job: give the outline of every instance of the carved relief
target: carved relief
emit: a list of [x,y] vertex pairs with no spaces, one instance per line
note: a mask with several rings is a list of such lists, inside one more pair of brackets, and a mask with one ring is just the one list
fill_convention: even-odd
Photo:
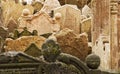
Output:
[[117,14],[118,12],[118,1],[116,0],[112,0],[110,5],[111,13],[113,14]]

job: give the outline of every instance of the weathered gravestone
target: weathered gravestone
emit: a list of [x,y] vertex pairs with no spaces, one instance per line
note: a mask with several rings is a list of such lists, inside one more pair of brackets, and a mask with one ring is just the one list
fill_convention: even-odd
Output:
[[27,27],[28,31],[32,32],[33,30],[37,30],[38,31],[38,35],[44,34],[47,33],[51,33],[52,31],[53,20],[52,19],[49,15],[44,12],[39,12],[31,16],[27,15],[29,16],[25,16],[25,15],[24,11],[25,12],[27,13],[26,14],[30,12],[26,12],[26,11],[27,10],[23,10],[23,14],[24,16],[21,16],[21,18],[19,22],[21,23],[19,26],[18,30],[19,28],[19,30],[25,28],[23,27]]
[[40,36],[24,36],[20,37],[14,40],[9,38],[6,39],[5,44],[6,44],[5,47],[5,51],[23,51],[23,53],[26,49],[27,48],[32,44],[30,43],[35,43],[38,48],[41,48],[41,46],[45,40],[45,38]]
[[40,61],[36,59],[35,58],[25,54],[21,52],[6,52],[1,54],[0,55],[0,65],[1,63],[0,68],[0,74],[12,74],[10,73],[15,74],[39,74],[41,73],[37,73],[39,72],[38,68],[39,70],[39,64],[37,64],[41,62]]
[[28,31],[26,27],[24,27],[24,30],[20,33],[19,37],[24,36],[31,36],[32,34],[32,33]]
[[23,36],[38,36],[38,32],[35,30],[32,31],[34,32],[29,32],[25,26],[23,30],[24,31],[19,32],[18,28],[17,30],[16,28],[13,32],[9,33],[8,38],[16,39]]
[[14,30],[13,35],[11,38],[15,39],[19,38],[19,31],[18,30]]
[[[21,14],[23,9],[28,8],[29,9],[31,14],[33,13],[34,9],[31,5],[25,5],[25,6],[20,3],[15,3],[14,0],[8,0],[5,2],[2,0],[2,4],[1,2],[2,6],[2,8],[3,14],[2,14],[4,19],[3,22],[4,22],[4,26],[7,26],[7,22],[8,23],[10,18],[14,18],[15,21],[18,22],[18,18],[19,18]],[[18,1],[19,0],[17,0],[17,1]]]
[[56,8],[61,6],[58,0],[45,0],[43,7],[41,10],[41,11],[45,11],[45,12],[49,13]]
[[31,5],[32,5],[34,9],[34,13],[39,12],[43,6],[43,3],[42,3],[38,1],[33,1]]
[[10,18],[7,24],[8,31],[11,32],[13,32],[16,28],[17,30],[18,25],[16,21],[12,18]]
[[89,6],[88,8],[88,5],[85,5],[82,9],[82,15],[84,15],[89,18],[90,17],[92,17],[92,10]]
[[81,23],[81,33],[82,33],[86,32],[88,35],[88,41],[91,42],[92,41],[91,28],[92,24],[91,26],[92,21],[91,23],[91,18],[86,18],[88,19],[84,19]]
[[87,56],[89,51],[90,51],[88,48],[88,43],[87,36],[85,34],[81,34],[79,35],[73,32],[75,31],[68,29],[64,29],[59,32],[60,33],[55,34],[56,37],[58,42],[60,45],[62,52],[67,53],[73,55],[77,57],[83,61],[84,61],[86,56]]
[[10,52],[5,52],[0,54],[0,64],[9,63],[29,63],[38,62],[40,61],[35,59],[35,58],[21,52],[9,51]]
[[9,38],[16,39],[23,36],[38,36],[38,34],[37,30],[33,30],[33,32],[29,32],[25,26],[23,30],[24,31],[19,32],[19,30],[15,29],[13,33],[13,36],[9,36],[11,37]]
[[4,41],[2,37],[0,35],[0,52],[1,54],[2,50],[4,44]]
[[38,57],[41,56],[42,53],[40,49],[33,43],[27,48],[25,48],[27,49],[23,52],[34,57]]
[[80,19],[81,21],[81,15],[80,17],[81,13],[80,11],[76,6],[70,5],[64,5],[60,7],[55,9],[54,12],[57,13],[61,13],[62,16],[60,22],[61,22],[60,26],[61,24],[61,29],[68,28],[72,30],[74,30],[75,33],[79,34],[80,32],[80,21],[81,23]]
[[6,28],[2,27],[0,27],[0,36],[4,39],[8,37],[8,30]]
[[41,36],[47,38],[53,34],[51,33],[48,33],[40,35]]

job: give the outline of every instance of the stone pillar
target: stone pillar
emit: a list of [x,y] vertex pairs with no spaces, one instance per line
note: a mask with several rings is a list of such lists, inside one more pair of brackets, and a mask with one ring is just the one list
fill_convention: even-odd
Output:
[[110,0],[93,0],[92,3],[92,10],[93,14],[92,25],[92,41],[94,46],[95,44],[97,39],[99,38],[100,34],[107,35],[109,35],[109,31],[110,17],[110,6],[109,8],[110,4]]
[[110,17],[111,17],[110,22],[110,44],[111,54],[110,52],[111,56],[111,63],[110,63],[111,65],[111,69],[117,71],[118,69],[118,60],[119,56],[118,55],[118,38],[117,34],[118,36],[117,32],[118,34],[117,29],[117,21],[118,7],[118,1],[116,0],[111,0],[110,3],[111,14]]
[[[118,18],[117,22],[118,30],[118,49],[119,55],[117,56],[120,56],[120,1],[118,1]],[[120,57],[118,62],[119,70],[120,68]]]

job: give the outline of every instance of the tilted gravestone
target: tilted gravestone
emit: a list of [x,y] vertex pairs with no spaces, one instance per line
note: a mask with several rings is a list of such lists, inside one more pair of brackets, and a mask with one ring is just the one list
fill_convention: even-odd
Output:
[[18,30],[14,30],[14,34],[13,38],[15,39],[19,38],[19,31]]
[[7,38],[5,41],[5,51],[20,51],[24,52],[26,49],[27,48],[32,44],[30,43],[35,43],[37,47],[41,48],[42,45],[45,40],[45,38],[40,36],[22,36],[24,37],[19,37],[19,38],[12,40],[14,39]]
[[59,32],[60,33],[55,34],[55,38],[56,37],[59,44],[61,48],[61,51],[65,53],[70,54],[79,58],[80,60],[84,61],[86,56],[87,56],[89,51],[90,51],[88,48],[88,42],[86,34],[80,34],[80,35],[73,32],[75,31],[68,29],[64,29]]
[[21,52],[9,51],[10,52],[5,52],[0,54],[0,64],[11,63],[26,63],[39,62],[39,60],[37,60],[34,58],[28,55]]
[[13,32],[16,28],[17,30],[18,25],[16,21],[12,18],[10,18],[7,24],[8,31],[11,32]]
[[[29,10],[27,9],[28,10],[23,10],[23,15],[22,13],[23,17],[22,15],[19,21],[20,23],[20,24],[18,28],[20,30],[24,28],[25,27],[27,27],[28,31],[32,32],[33,30],[37,30],[38,31],[38,35],[44,34],[47,33],[51,33],[52,31],[53,22],[51,17],[47,14],[46,13],[41,11],[31,16],[29,14]],[[26,12],[28,16],[24,16],[26,15]],[[33,26],[34,24],[34,28]]]
[[33,32],[29,32],[25,26],[22,32],[19,32],[16,28],[13,33],[13,37],[11,38],[16,39],[23,36],[38,36],[38,31],[37,30],[33,30]]
[[8,34],[8,29],[7,31],[4,27],[0,27],[0,35],[3,39],[7,38],[9,33]]
[[47,38],[53,34],[51,33],[47,33],[40,35],[41,36]]
[[4,41],[2,37],[0,35],[0,54],[1,52],[3,47]]
[[32,33],[28,31],[26,27],[24,27],[24,29],[20,34],[19,36],[21,37],[22,36],[31,36],[32,34]]
[[25,48],[27,49],[23,52],[34,57],[38,57],[42,55],[40,54],[42,54],[40,49],[33,43],[27,48]]
[[92,36],[91,31],[91,25],[92,27],[91,22],[91,18],[86,18],[88,19],[84,19],[81,23],[81,33],[82,33],[86,32],[88,35],[88,41],[91,42],[92,40],[91,41],[92,37],[91,34]]

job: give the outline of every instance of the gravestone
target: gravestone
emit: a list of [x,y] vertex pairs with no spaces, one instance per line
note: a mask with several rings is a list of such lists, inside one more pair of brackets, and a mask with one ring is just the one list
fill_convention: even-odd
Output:
[[19,37],[24,36],[31,36],[32,34],[32,33],[28,31],[26,27],[24,27],[24,30],[20,33]]
[[55,38],[56,37],[59,44],[61,48],[61,50],[62,52],[70,54],[77,57],[83,61],[84,61],[86,56],[87,56],[89,51],[91,50],[88,49],[88,45],[87,36],[84,34],[80,34],[80,35],[73,32],[75,31],[68,29],[64,29],[59,32],[60,33],[55,34]]
[[23,51],[23,53],[26,49],[27,48],[32,44],[30,43],[35,43],[38,48],[41,48],[42,45],[45,40],[45,38],[40,36],[23,36],[21,37],[20,37],[14,40],[10,38],[7,38],[5,41],[5,45],[6,43],[5,47],[5,51]]
[[4,39],[8,37],[8,32],[7,28],[1,27],[0,28],[0,36]]
[[[51,17],[47,14],[44,12],[39,12],[35,14],[29,17],[30,16],[25,16],[21,17],[21,22],[20,20],[21,26],[20,24],[18,29],[20,29],[18,30],[25,28],[23,27],[27,27],[27,28],[29,32],[33,32],[33,30],[37,30],[38,31],[38,35],[44,34],[47,33],[52,33],[52,29],[53,21]],[[33,26],[34,24],[34,28]],[[28,22],[28,20],[29,20],[29,21]]]
[[19,31],[18,30],[14,30],[13,35],[14,33],[13,38],[14,39],[20,38],[19,37]]
[[48,33],[40,35],[41,36],[47,38],[53,34],[51,33]]
[[25,26],[23,30],[24,31],[19,32],[19,30],[17,29],[15,29],[12,36],[9,37],[15,39],[16,39],[23,36],[38,36],[38,34],[37,30],[33,30],[33,32],[29,32]]
[[4,44],[4,41],[2,37],[0,35],[0,52],[1,54],[2,50]]
[[82,33],[86,32],[88,35],[88,41],[91,42],[92,41],[91,28],[92,24],[91,26],[92,21],[91,23],[91,18],[90,17],[86,19],[84,19],[81,23],[81,33]]
[[4,22],[4,26],[7,26],[7,22],[8,23],[10,18],[15,18],[13,19],[17,22],[19,17],[21,16],[22,12],[23,9],[28,8],[29,9],[31,14],[33,13],[34,9],[31,5],[25,5],[25,6],[20,3],[15,3],[14,0],[8,0],[5,2],[2,0],[2,8],[3,14],[2,14],[4,19],[3,22]]
[[37,1],[33,1],[31,5],[32,5],[34,9],[34,13],[39,12],[43,6],[43,4],[41,2]]
[[82,15],[84,15],[89,18],[90,17],[92,17],[92,10],[89,6],[88,8],[88,5],[84,5],[84,7],[82,9]]
[[35,58],[21,52],[9,51],[10,52],[5,52],[0,54],[0,64],[11,63],[28,63],[39,62],[39,60],[35,59]]
[[8,22],[7,27],[9,32],[13,32],[16,28],[17,30],[18,25],[16,21],[12,18],[10,18]]
[[33,43],[27,48],[25,48],[27,49],[23,52],[34,57],[38,57],[42,55],[40,54],[42,54],[40,49]]
[[64,5],[60,7],[55,9],[54,12],[57,13],[61,13],[62,16],[60,22],[61,22],[60,26],[61,24],[61,29],[68,28],[72,30],[74,30],[75,33],[79,34],[80,32],[80,24],[81,20],[80,22],[81,18],[81,15],[80,17],[81,13],[80,11],[76,6],[72,5]]
[[56,8],[61,6],[58,0],[45,0],[44,4],[41,10],[41,11],[45,11],[45,12],[49,13]]

